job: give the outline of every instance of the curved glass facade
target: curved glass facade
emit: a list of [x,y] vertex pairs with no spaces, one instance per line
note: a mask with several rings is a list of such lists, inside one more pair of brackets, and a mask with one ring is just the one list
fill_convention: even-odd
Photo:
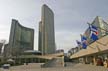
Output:
[[28,28],[21,25],[19,23],[17,20],[13,19],[12,22],[10,36],[9,43],[9,47],[12,49],[10,50],[12,54],[18,53],[25,50],[33,50],[34,42],[34,29]]

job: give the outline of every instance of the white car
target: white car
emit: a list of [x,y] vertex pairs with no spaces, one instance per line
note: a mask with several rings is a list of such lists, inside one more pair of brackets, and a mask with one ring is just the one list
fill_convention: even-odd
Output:
[[11,64],[4,64],[3,67],[3,69],[9,69],[10,65]]

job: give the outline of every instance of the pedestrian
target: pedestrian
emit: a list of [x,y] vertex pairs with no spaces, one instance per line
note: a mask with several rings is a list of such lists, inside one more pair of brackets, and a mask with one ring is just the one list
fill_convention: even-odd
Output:
[[104,67],[106,67],[107,69],[108,65],[108,59],[105,59],[104,63]]

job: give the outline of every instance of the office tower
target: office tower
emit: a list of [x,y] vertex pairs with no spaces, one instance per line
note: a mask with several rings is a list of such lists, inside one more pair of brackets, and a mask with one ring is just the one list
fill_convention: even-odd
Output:
[[12,22],[10,34],[9,43],[10,52],[12,55],[16,55],[21,53],[22,52],[26,50],[33,50],[34,44],[34,29],[28,28],[21,25],[19,23],[17,20],[13,19]]
[[42,13],[41,20],[39,24],[39,45],[38,50],[42,52],[42,54],[50,54],[55,53],[56,48],[55,47],[55,38],[54,25],[54,14],[52,10],[46,5],[44,4],[42,7]]

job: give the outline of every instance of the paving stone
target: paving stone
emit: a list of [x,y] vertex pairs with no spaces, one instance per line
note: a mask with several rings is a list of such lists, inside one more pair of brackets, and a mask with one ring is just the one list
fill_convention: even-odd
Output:
[[5,70],[1,68],[0,67],[0,71],[108,71],[108,68],[106,68],[102,66],[96,66],[88,64],[84,64],[78,63],[79,64],[73,63],[67,63],[67,66],[65,67],[61,67],[47,68],[40,68],[40,65],[42,64],[36,63],[31,63],[27,65],[17,66],[11,67],[9,70],[5,69]]

